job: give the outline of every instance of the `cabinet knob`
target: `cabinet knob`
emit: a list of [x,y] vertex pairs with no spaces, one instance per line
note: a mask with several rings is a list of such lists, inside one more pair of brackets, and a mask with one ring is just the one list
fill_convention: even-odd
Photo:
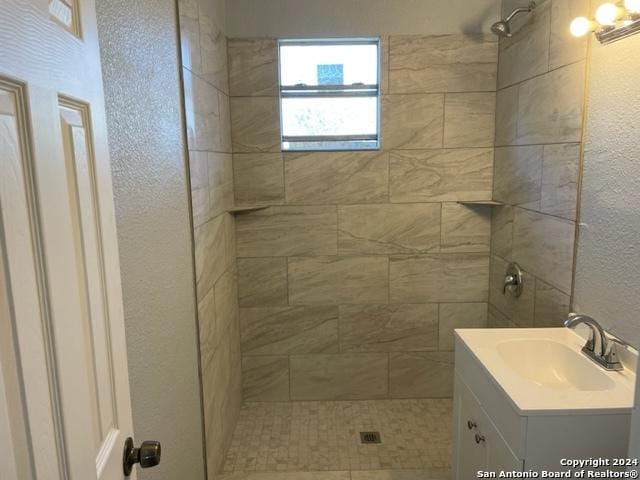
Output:
[[467,425],[468,429],[471,430],[477,427],[477,425],[474,421],[470,420],[468,420]]
[[475,436],[475,442],[478,444],[485,442],[485,437],[481,435],[477,434]]

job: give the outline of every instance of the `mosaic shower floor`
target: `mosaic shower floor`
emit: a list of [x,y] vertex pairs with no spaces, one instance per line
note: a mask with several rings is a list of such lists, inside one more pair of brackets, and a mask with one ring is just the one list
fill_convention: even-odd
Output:
[[[415,480],[448,480],[451,454],[452,404],[451,399],[421,399],[416,400],[332,401],[265,403],[244,404],[224,466],[224,480]],[[360,433],[366,431],[380,431],[381,444],[361,444]]]

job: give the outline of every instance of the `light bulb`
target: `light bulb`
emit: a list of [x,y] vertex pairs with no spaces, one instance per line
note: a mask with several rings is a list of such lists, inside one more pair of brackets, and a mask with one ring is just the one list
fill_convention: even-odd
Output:
[[596,19],[599,24],[606,26],[615,25],[620,13],[619,8],[615,4],[611,3],[603,3],[596,11]]
[[570,26],[570,30],[571,34],[575,37],[581,37],[593,30],[591,21],[585,17],[577,17],[571,22]]
[[624,5],[627,10],[632,13],[640,13],[640,0],[625,0]]

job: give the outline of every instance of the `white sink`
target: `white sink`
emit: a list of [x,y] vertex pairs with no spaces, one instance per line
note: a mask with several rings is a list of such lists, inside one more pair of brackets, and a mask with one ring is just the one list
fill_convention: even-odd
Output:
[[575,411],[585,413],[616,410],[627,413],[633,406],[637,352],[630,354],[622,372],[608,372],[580,352],[586,340],[574,331],[566,328],[549,328],[545,329],[471,329],[455,330],[459,341],[457,348],[466,348],[487,372],[495,384],[506,393],[520,414],[528,414]]
[[515,339],[499,343],[496,347],[498,354],[511,369],[523,378],[537,385],[557,390],[595,391],[610,390],[615,387],[615,382],[606,376],[604,372],[594,368],[594,363],[582,354],[559,342],[547,339]]

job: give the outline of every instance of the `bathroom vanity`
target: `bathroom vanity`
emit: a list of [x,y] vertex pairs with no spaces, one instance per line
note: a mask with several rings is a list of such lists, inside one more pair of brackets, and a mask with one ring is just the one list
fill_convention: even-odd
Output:
[[586,340],[577,333],[565,328],[548,329],[486,329],[456,330],[454,415],[454,442],[453,479],[466,480],[477,478],[477,471],[567,471],[570,467],[561,465],[562,460],[597,458],[624,459],[627,455],[635,382],[634,361],[625,362],[626,368],[619,372],[607,372],[580,352]]

